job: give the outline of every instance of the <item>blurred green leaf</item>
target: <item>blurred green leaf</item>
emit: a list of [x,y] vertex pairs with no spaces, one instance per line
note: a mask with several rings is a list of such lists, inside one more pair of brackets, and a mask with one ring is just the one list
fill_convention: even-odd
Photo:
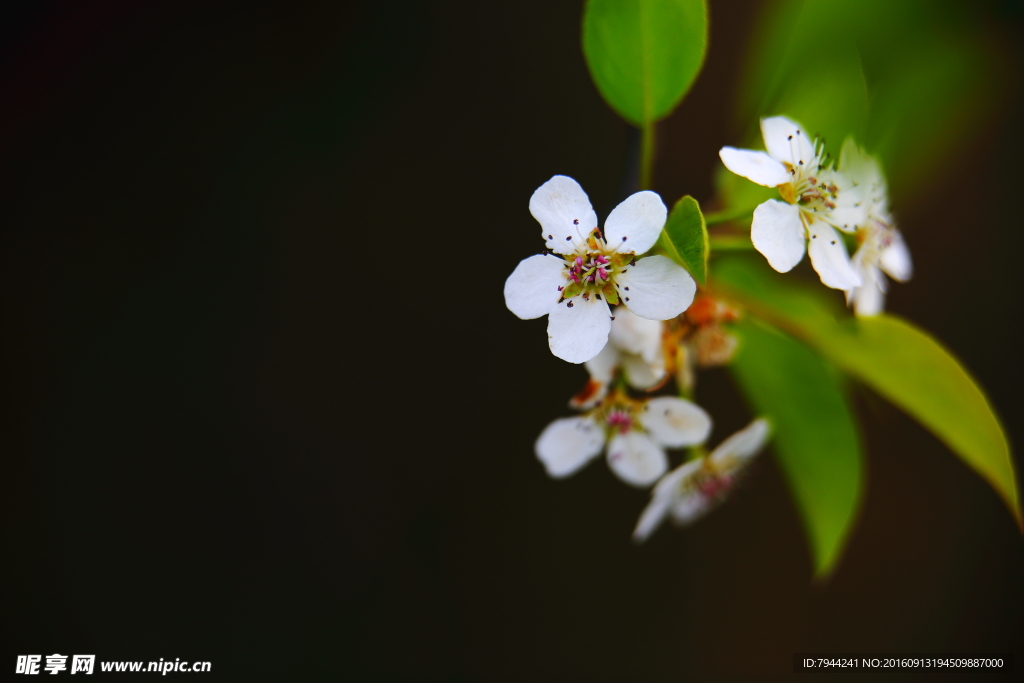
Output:
[[929,177],[955,154],[956,147],[972,139],[969,133],[993,106],[997,95],[989,80],[978,77],[992,68],[986,54],[970,40],[934,35],[918,41],[914,50],[892,65],[885,77],[876,79],[871,98],[872,113],[864,144],[869,151],[881,157],[893,196],[906,197],[926,190]]
[[[928,180],[972,138],[962,133],[977,126],[984,116],[994,111],[995,94],[1011,80],[993,76],[996,52],[984,41],[985,26],[973,4],[929,0],[864,0],[826,3],[801,0],[777,0],[765,4],[756,29],[740,89],[737,124],[743,132],[736,142],[746,146],[756,141],[759,118],[783,113],[795,119],[810,131],[823,135],[834,153],[848,133],[871,152],[881,155],[894,195],[900,198],[927,186]],[[735,180],[722,175],[719,187],[724,198]]]
[[664,230],[674,250],[671,255],[677,257],[678,262],[686,268],[702,288],[706,285],[709,246],[706,226],[698,202],[688,195],[677,201],[668,218]]
[[775,273],[765,264],[735,256],[716,264],[716,284],[722,292],[736,297],[756,315],[800,338],[843,371],[867,385],[920,422],[990,484],[1004,500],[1019,525],[1023,526],[1014,469],[1006,436],[983,391],[949,351],[927,333],[894,316],[882,315],[871,318],[840,317],[836,308],[816,290],[801,287],[792,279]]
[[817,335],[819,348],[840,367],[916,418],[994,487],[1003,498],[1020,525],[1021,519],[1015,476],[1008,443],[999,422],[982,390],[951,354],[936,339],[909,323],[893,316],[881,315],[876,317],[844,320],[836,330],[829,330],[828,336]]
[[773,424],[773,444],[800,511],[812,548],[816,577],[826,577],[836,565],[859,510],[863,477],[862,451],[854,417],[844,392],[840,374],[812,350],[793,338],[751,321],[744,321],[736,327],[742,343],[730,368],[756,414],[769,416]]
[[588,0],[583,17],[583,51],[592,77],[604,99],[618,114],[634,125],[642,126],[667,116],[679,103],[695,79],[703,63],[707,41],[707,14],[704,0]]

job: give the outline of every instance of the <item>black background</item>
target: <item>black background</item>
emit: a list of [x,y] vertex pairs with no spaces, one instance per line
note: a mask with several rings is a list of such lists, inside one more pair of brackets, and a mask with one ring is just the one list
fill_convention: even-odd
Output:
[[[557,172],[579,179],[602,217],[627,194],[632,132],[604,105],[590,81],[579,47],[580,2],[292,4],[239,8],[207,3],[50,3],[5,10],[0,58],[0,178],[2,182],[2,448],[4,673],[18,654],[95,653],[99,660],[208,659],[218,680],[789,680],[793,652],[977,652],[1024,651],[1024,543],[997,495],[923,429],[864,390],[858,396],[869,454],[864,510],[838,570],[828,583],[815,584],[799,520],[773,456],[762,457],[730,503],[686,532],[665,528],[639,548],[628,537],[648,495],[622,485],[598,462],[567,481],[549,481],[532,452],[533,440],[583,382],[586,373],[549,355],[541,321],[521,322],[503,307],[501,285],[519,260],[542,248],[527,202],[535,187]],[[894,288],[888,307],[938,335],[986,387],[1015,444],[1024,443],[1020,418],[1021,134],[1019,3],[977,3],[986,37],[1002,56],[1000,105],[981,128],[965,130],[944,173],[912,204],[895,206],[915,259],[915,280]],[[713,0],[709,61],[688,99],[661,127],[655,187],[669,202],[685,193],[708,199],[719,146],[738,142],[729,122],[731,98],[759,3]],[[713,444],[750,418],[726,373],[701,376],[701,400],[716,419]]]

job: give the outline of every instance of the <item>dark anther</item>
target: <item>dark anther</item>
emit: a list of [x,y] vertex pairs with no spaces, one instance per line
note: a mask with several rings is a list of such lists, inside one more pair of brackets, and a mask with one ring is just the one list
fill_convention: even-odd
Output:
[[788,140],[792,141],[793,137],[791,134],[789,137],[788,135]]
[[625,236],[623,236],[622,239],[623,242],[627,240],[627,237]]
[[625,301],[629,302],[628,301],[630,300],[629,297],[625,297]]
[[573,221],[574,225],[578,225],[579,224],[579,220],[578,219],[574,219]]
[[567,307],[570,308],[572,308],[574,305],[572,301],[568,301],[567,303]]
[[553,239],[553,235],[548,234],[548,239]]
[[837,243],[833,240],[832,242],[831,240],[831,244],[834,245]]
[[816,235],[812,235],[812,239],[816,239],[817,236]]
[[569,241],[571,240],[571,236],[567,236],[565,239],[567,240],[565,241]]
[[627,285],[625,288],[625,291],[629,291],[629,287]]

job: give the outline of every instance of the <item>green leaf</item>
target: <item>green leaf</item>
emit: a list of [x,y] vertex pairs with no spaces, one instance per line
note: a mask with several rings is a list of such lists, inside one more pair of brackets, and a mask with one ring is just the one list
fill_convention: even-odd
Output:
[[941,440],[969,466],[993,486],[1009,508],[1020,527],[1024,528],[1009,445],[999,421],[980,387],[947,349],[924,331],[894,316],[882,315],[870,318],[838,317],[837,312],[819,294],[801,287],[751,260],[733,257],[716,264],[716,284],[723,293],[733,296],[760,317],[800,338],[845,372],[868,386],[913,417]]
[[709,240],[704,218],[696,200],[688,195],[677,201],[668,218],[664,230],[674,250],[673,256],[677,256],[678,262],[685,267],[701,287],[705,287],[708,268]]
[[694,81],[702,65],[707,45],[707,14],[704,0],[588,0],[583,17],[583,51],[592,77],[603,98],[621,116],[634,125],[642,126],[667,116],[679,103]]
[[817,335],[819,346],[829,346],[827,355],[840,367],[913,416],[937,436],[997,490],[1021,525],[1021,517],[1014,471],[1009,446],[997,417],[979,386],[950,353],[937,340],[908,322],[893,316],[881,315],[877,317],[845,320],[827,336]]
[[862,450],[855,420],[844,391],[840,374],[812,350],[791,337],[754,322],[744,321],[736,327],[741,340],[739,350],[730,368],[756,414],[769,416],[773,425],[773,445],[802,517],[812,550],[816,576],[823,579],[835,567],[860,507],[863,476]]

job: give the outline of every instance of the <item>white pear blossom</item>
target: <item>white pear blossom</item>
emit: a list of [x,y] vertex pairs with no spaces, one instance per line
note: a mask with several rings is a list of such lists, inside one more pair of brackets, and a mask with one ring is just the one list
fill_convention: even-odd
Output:
[[605,450],[608,465],[621,480],[633,486],[645,487],[655,483],[667,470],[668,464],[665,447],[676,448],[702,443],[711,431],[711,419],[703,409],[691,402],[676,397],[660,397],[649,400],[634,400],[618,392],[612,392],[601,405],[586,415],[555,420],[544,429],[535,445],[536,454],[552,478],[562,478],[573,474]]
[[913,270],[910,255],[899,230],[894,227],[894,221],[888,206],[887,187],[884,175],[877,159],[866,154],[850,138],[844,142],[840,157],[840,167],[855,182],[866,191],[867,220],[857,231],[856,236],[859,246],[851,262],[862,281],[861,286],[849,288],[846,292],[847,301],[858,316],[871,316],[879,314],[883,308],[888,283],[885,274],[900,282],[909,281]]
[[642,391],[654,389],[666,378],[667,373],[664,349],[664,323],[639,317],[619,306],[612,321],[608,343],[600,353],[585,364],[590,376],[586,387],[570,401],[570,406],[583,409],[592,408],[603,400],[616,374],[620,369],[627,384],[631,387]]
[[555,253],[536,255],[523,260],[505,282],[504,293],[507,307],[520,318],[530,319],[548,315],[549,346],[554,355],[572,363],[583,363],[596,357],[607,344],[613,315],[608,304],[622,304],[637,316],[652,320],[665,320],[677,316],[689,306],[696,291],[696,284],[683,267],[660,255],[637,258],[656,244],[667,217],[667,209],[657,193],[644,191],[633,194],[616,207],[608,217],[603,233],[597,226],[597,217],[586,195],[576,181],[565,176],[554,176],[535,191],[530,201],[530,211],[541,225],[547,249]]
[[633,539],[641,543],[659,526],[666,516],[671,516],[674,522],[681,525],[693,522],[721,502],[732,488],[740,471],[764,446],[770,431],[767,420],[760,418],[725,440],[708,456],[687,462],[663,477],[653,489],[651,501],[643,512],[633,533]]
[[729,170],[760,185],[777,188],[784,201],[768,200],[755,208],[751,229],[752,243],[778,272],[788,272],[802,260],[805,251],[809,252],[812,264],[825,286],[845,290],[861,285],[861,278],[852,267],[842,236],[837,231],[852,233],[866,220],[863,192],[850,178],[829,165],[821,143],[809,139],[800,125],[785,117],[762,118],[761,128],[767,152],[722,147],[719,157]]

